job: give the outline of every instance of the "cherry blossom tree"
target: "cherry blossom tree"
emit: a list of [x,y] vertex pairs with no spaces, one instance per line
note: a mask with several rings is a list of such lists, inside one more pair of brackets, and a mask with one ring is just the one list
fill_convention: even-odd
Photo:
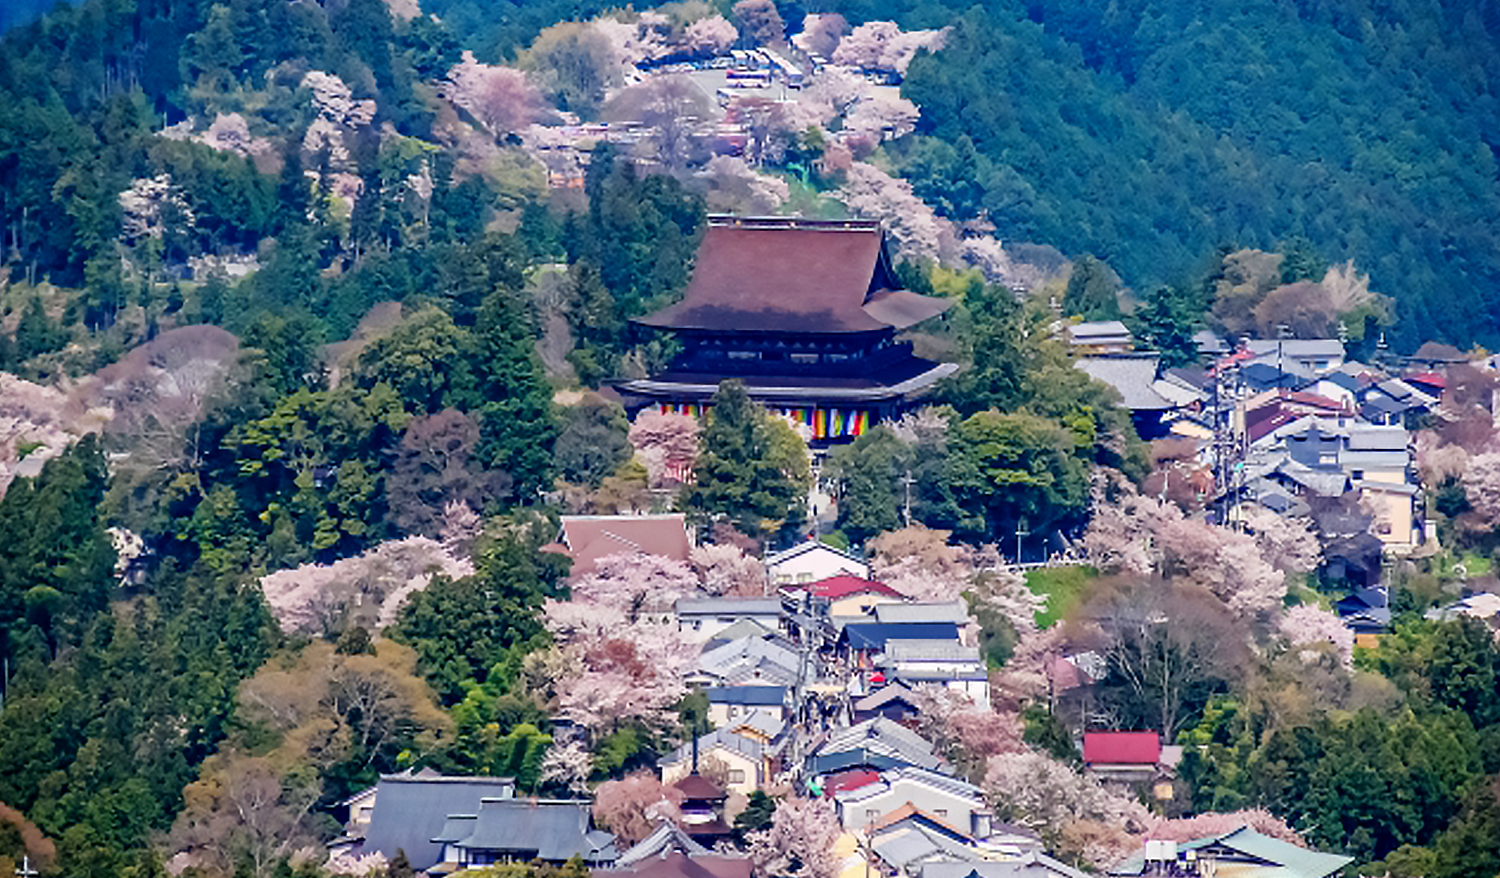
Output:
[[662,821],[680,822],[682,817],[680,806],[684,798],[681,791],[672,786],[664,785],[649,771],[641,771],[619,780],[608,781],[600,785],[595,793],[593,812],[595,820],[617,835],[632,843],[637,842],[651,834]]
[[915,130],[920,113],[916,105],[898,96],[882,95],[871,99],[862,100],[855,104],[845,118],[844,130],[848,136],[863,136],[877,143],[901,137]]
[[737,28],[726,19],[719,15],[712,15],[690,23],[684,30],[683,49],[695,57],[716,57],[728,52],[739,36]]
[[919,732],[945,750],[951,762],[977,773],[991,756],[1025,750],[1023,726],[1016,713],[1000,713],[985,705],[979,705],[965,695],[941,686],[922,686],[915,690],[914,699],[919,710]]
[[802,30],[792,41],[805,52],[831,59],[844,35],[849,32],[850,27],[845,17],[837,13],[810,13],[804,17]]
[[1150,839],[1183,842],[1206,837],[1223,835],[1245,826],[1249,827],[1262,834],[1302,847],[1308,846],[1302,836],[1282,820],[1264,809],[1248,809],[1230,812],[1212,812],[1199,814],[1192,817],[1173,819],[1157,819],[1149,828],[1146,834]]
[[1288,573],[1306,573],[1316,568],[1321,561],[1321,547],[1310,521],[1304,518],[1286,518],[1262,507],[1254,507],[1245,518],[1245,525],[1252,534],[1266,561],[1274,567]]
[[1000,672],[994,676],[992,683],[992,701],[1016,707],[1046,696],[1050,692],[1049,677],[1051,666],[1062,655],[1066,637],[1060,625],[1042,630],[1034,630],[1021,636],[1013,653]]
[[665,727],[675,715],[671,709],[688,690],[683,678],[697,660],[698,648],[683,637],[676,625],[636,622],[578,639],[566,652],[571,661],[563,678],[557,682],[557,706],[561,714],[594,733],[627,721],[639,721],[652,726]]
[[[1103,491],[1096,490],[1095,513],[1083,541],[1091,561],[1107,572],[1144,576],[1155,573],[1169,580],[1187,580],[1208,588],[1241,616],[1264,615],[1277,606],[1286,592],[1285,573],[1271,564],[1264,549],[1253,536],[1185,517],[1175,505],[1121,487],[1114,502],[1103,501]],[[1312,545],[1290,528],[1278,528],[1267,523],[1267,544],[1277,546],[1275,557],[1289,564],[1304,564]]]
[[554,742],[549,748],[541,764],[540,779],[542,783],[564,787],[572,793],[580,795],[588,792],[588,780],[593,768],[592,756],[582,740],[576,738],[565,743]]
[[996,755],[989,760],[982,788],[997,818],[1039,830],[1050,842],[1064,841],[1062,830],[1071,825],[1084,824],[1108,830],[1074,834],[1074,839],[1085,839],[1085,846],[1076,852],[1095,867],[1108,865],[1133,849],[1136,843],[1130,836],[1138,834],[1153,822],[1151,815],[1137,800],[1107,789],[1093,778],[1080,775],[1068,766],[1040,753],[1024,751]]
[[194,214],[181,191],[175,184],[170,174],[161,174],[154,177],[134,179],[128,188],[118,194],[118,201],[122,215],[121,236],[124,241],[134,241],[146,238],[162,238],[170,224],[188,228],[194,224]]
[[348,853],[341,853],[330,857],[323,867],[329,873],[335,875],[364,876],[374,876],[378,878],[387,874],[389,863],[383,854],[377,851],[370,854],[359,856]]
[[710,210],[748,215],[772,215],[790,198],[790,186],[785,180],[756,172],[740,157],[719,155],[713,157],[695,176],[707,186],[706,199]]
[[740,547],[730,544],[710,544],[693,548],[690,554],[690,562],[702,580],[704,590],[713,595],[726,596],[760,597],[767,593],[768,585],[767,571],[761,560],[749,555]]
[[809,799],[789,797],[778,805],[769,828],[750,836],[750,853],[759,873],[794,878],[836,878],[840,864],[834,847],[842,832],[831,802],[826,799]]
[[873,554],[872,575],[908,597],[920,601],[948,602],[970,597],[998,612],[1021,636],[1035,629],[1035,615],[1045,609],[1045,599],[1030,591],[1019,571],[1007,564],[992,547],[976,550],[950,544],[951,532],[918,525],[883,534],[870,541],[869,548]]
[[540,93],[520,69],[479,63],[471,52],[465,51],[461,62],[449,71],[446,93],[450,100],[467,111],[497,137],[522,130],[537,120],[545,106]]
[[887,21],[865,22],[840,39],[832,60],[835,64],[845,65],[865,70],[903,76],[913,58],[920,49],[935,51],[941,48],[946,38],[946,31],[921,31],[903,32],[895,23]]
[[848,172],[845,185],[833,194],[858,216],[884,221],[901,254],[907,258],[939,260],[944,228],[931,208],[913,193],[908,182],[894,178],[875,166],[865,162],[854,162]]
[[660,556],[641,553],[621,553],[600,558],[596,563],[595,570],[571,583],[573,602],[607,607],[621,611],[629,618],[635,618],[642,610],[670,608],[679,598],[698,592],[698,580],[689,564]]
[[[1355,634],[1336,615],[1315,606],[1305,604],[1289,609],[1279,620],[1278,627],[1280,634],[1294,647],[1308,647],[1328,644],[1335,648],[1344,666],[1351,669]],[[1311,663],[1317,660],[1317,652],[1305,649],[1300,654],[1304,661]]]
[[94,404],[107,405],[113,412],[107,431],[127,456],[121,463],[151,471],[196,467],[201,459],[201,419],[209,399],[229,384],[239,351],[238,338],[219,327],[203,325],[174,328],[129,352],[117,362],[97,372],[85,393]]
[[1491,528],[1500,525],[1500,452],[1488,451],[1472,457],[1461,479],[1469,504],[1484,524]]
[[455,557],[438,541],[420,536],[382,543],[364,553],[329,564],[308,564],[264,576],[259,582],[267,603],[283,631],[319,634],[329,633],[344,627],[360,626],[375,631],[393,624],[401,607],[412,593],[425,589],[436,573],[456,580],[474,573],[473,564]]
[[650,484],[654,487],[680,481],[681,475],[690,472],[700,450],[701,426],[696,418],[685,415],[663,413],[654,409],[641,411],[629,430],[629,441],[646,463]]

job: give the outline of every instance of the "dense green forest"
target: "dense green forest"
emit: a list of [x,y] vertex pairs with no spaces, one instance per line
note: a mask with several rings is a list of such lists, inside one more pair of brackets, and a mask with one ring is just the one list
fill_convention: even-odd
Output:
[[982,183],[958,212],[987,211],[1002,239],[1038,241],[1102,257],[1135,286],[1187,279],[1217,246],[1273,248],[1280,241],[1304,236],[1335,263],[1350,258],[1372,274],[1375,288],[1396,298],[1399,311],[1390,335],[1408,349],[1429,338],[1494,345],[1500,336],[1493,303],[1500,280],[1496,146],[1500,143],[1500,3],[1482,2],[1132,2],[1101,4],[1070,0],[984,3],[838,3],[853,20],[893,17],[907,26],[955,27],[946,49],[913,64],[902,92],[921,107],[920,135],[941,141],[928,147],[937,160],[910,163],[917,190]]

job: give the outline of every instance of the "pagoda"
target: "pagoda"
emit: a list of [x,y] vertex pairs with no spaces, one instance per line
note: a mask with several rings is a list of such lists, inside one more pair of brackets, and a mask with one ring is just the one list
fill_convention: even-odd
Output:
[[683,300],[635,321],[640,325],[673,332],[684,348],[665,370],[646,379],[622,381],[615,385],[632,411],[654,406],[664,411],[698,415],[724,379],[742,380],[750,396],[771,410],[806,425],[817,443],[855,438],[881,420],[898,416],[909,401],[958,367],[916,357],[909,342],[896,340],[897,333],[944,313],[953,303],[901,289],[893,270],[882,227],[877,221],[710,216]]

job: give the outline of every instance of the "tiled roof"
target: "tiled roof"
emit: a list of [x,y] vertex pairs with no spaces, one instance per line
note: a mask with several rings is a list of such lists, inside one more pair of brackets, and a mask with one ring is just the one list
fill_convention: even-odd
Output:
[[1134,411],[1164,411],[1175,407],[1173,403],[1161,395],[1153,386],[1157,379],[1159,355],[1144,354],[1121,354],[1080,357],[1074,365],[1090,377],[1115,389],[1120,394],[1124,408]]
[[591,830],[591,803],[587,800],[487,799],[481,803],[472,835],[455,844],[468,849],[514,852],[529,859],[531,855],[546,861],[564,861],[578,854],[589,862],[612,861],[617,856],[611,835]]
[[870,593],[899,598],[903,597],[900,592],[883,583],[846,574],[842,574],[809,583],[804,583],[783,587],[785,591],[805,590],[820,598],[835,600],[854,595]]
[[866,221],[825,222],[787,219],[748,220],[720,217],[711,219],[698,250],[689,284],[682,300],[637,321],[658,328],[790,333],[853,333],[905,328],[946,311],[953,301],[901,291],[885,250],[880,224]]
[[958,641],[958,627],[952,622],[914,622],[907,623],[882,624],[878,623],[845,626],[844,634],[851,649],[865,649],[884,650],[890,640],[940,641]]
[[947,602],[928,602],[890,603],[878,605],[874,608],[874,616],[879,623],[944,622],[964,624],[970,619],[967,607],[962,600]]
[[562,538],[573,561],[570,574],[576,576],[592,572],[599,558],[622,553],[658,555],[686,562],[691,547],[684,514],[659,515],[562,516]]
[[378,851],[393,859],[398,850],[405,850],[414,868],[424,869],[436,863],[441,855],[441,845],[431,841],[445,832],[448,814],[477,815],[483,800],[513,795],[514,781],[508,778],[392,775],[382,777],[377,787],[375,804],[362,850],[367,854]]
[[706,693],[710,703],[783,707],[786,703],[787,687],[779,686],[751,686],[715,687],[708,688]]
[[1158,732],[1084,732],[1083,757],[1085,764],[1120,764],[1153,765],[1160,760],[1161,744]]
[[736,615],[753,616],[778,615],[783,611],[780,599],[774,596],[757,598],[683,598],[676,601],[675,609],[677,616],[692,615],[719,615],[732,616]]

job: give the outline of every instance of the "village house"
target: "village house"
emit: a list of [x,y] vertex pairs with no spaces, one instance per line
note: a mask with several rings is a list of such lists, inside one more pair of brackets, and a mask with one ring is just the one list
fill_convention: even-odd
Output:
[[723,631],[742,621],[753,622],[770,631],[778,631],[781,627],[783,608],[779,597],[738,597],[682,598],[675,603],[675,613],[680,630],[696,639],[716,640]]
[[978,788],[955,778],[926,769],[908,766],[881,772],[878,780],[855,789],[845,790],[834,795],[834,802],[842,825],[848,830],[865,829],[905,805],[912,806],[975,838],[986,838],[992,816]]
[[753,711],[760,710],[785,721],[789,710],[790,693],[786,686],[743,685],[728,687],[711,687],[706,690],[709,706],[708,718],[716,727],[721,728],[743,718]]
[[772,585],[777,587],[821,581],[844,575],[866,580],[870,574],[868,564],[861,559],[820,541],[807,540],[798,543],[787,549],[769,556],[764,561]]
[[752,863],[748,855],[716,852],[695,838],[691,832],[669,821],[663,821],[654,832],[620,855],[611,868],[594,870],[594,875],[627,878],[751,878]]
[[1182,757],[1182,748],[1176,745],[1164,746],[1158,733],[1153,731],[1095,731],[1083,733],[1083,759],[1085,773],[1104,781],[1130,784],[1151,782],[1171,772]]
[[557,542],[546,548],[568,555],[573,562],[569,575],[578,576],[593,572],[599,558],[620,554],[649,554],[686,562],[693,545],[684,514],[679,513],[654,515],[566,515],[561,517],[561,528]]
[[447,815],[451,813],[477,814],[483,802],[514,797],[515,785],[514,778],[449,776],[424,771],[382,776],[376,785],[350,799],[350,816],[345,835],[330,846],[331,853],[364,856],[379,852],[389,860],[394,858],[398,850],[404,850],[414,869],[422,872],[443,860],[443,844],[433,840],[441,834]]
[[592,866],[606,866],[616,859],[615,837],[610,833],[592,828],[591,800],[514,799],[483,799],[476,813],[449,813],[432,841],[442,845],[441,865],[453,865],[457,869],[501,863],[528,863],[534,861],[560,865],[575,857]]
[[724,771],[724,787],[728,792],[747,796],[758,789],[763,789],[780,771],[781,754],[786,742],[785,737],[769,743],[726,729],[720,729],[697,738],[696,744],[689,742],[659,761],[663,783],[672,784],[687,777],[695,771],[695,765],[702,765],[711,760]]
[[1351,857],[1324,853],[1297,846],[1260,833],[1246,825],[1229,833],[1178,843],[1167,841],[1147,841],[1144,853],[1111,868],[1108,874],[1117,878],[1139,878],[1143,876],[1174,875],[1186,878],[1213,878],[1217,875],[1261,874],[1282,876],[1286,878],[1327,878],[1340,872],[1355,860]]

